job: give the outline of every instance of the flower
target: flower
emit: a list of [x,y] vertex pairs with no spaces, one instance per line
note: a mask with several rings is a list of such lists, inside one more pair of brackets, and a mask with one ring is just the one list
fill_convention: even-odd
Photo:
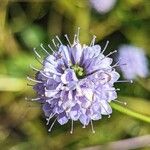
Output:
[[112,101],[116,101],[117,95],[116,91],[119,89],[115,89],[114,84],[115,82],[119,82],[118,80],[120,76],[112,65],[113,59],[109,57],[112,54],[116,52],[116,51],[111,52],[105,56],[104,53],[108,44],[108,41],[102,51],[100,45],[95,44],[95,36],[94,36],[90,45],[81,45],[79,39],[79,28],[78,30],[78,34],[75,34],[73,44],[69,40],[67,35],[65,35],[69,45],[64,45],[56,35],[57,42],[52,40],[56,50],[55,52],[49,44],[48,47],[54,52],[51,54],[41,45],[42,48],[46,54],[46,56],[42,62],[41,57],[38,52],[34,49],[35,54],[40,61],[42,65],[41,69],[37,69],[32,66],[30,67],[36,71],[37,71],[35,79],[27,78],[31,81],[36,83],[32,88],[37,92],[38,98],[32,99],[42,103],[42,108],[47,118],[47,126],[49,123],[51,118],[55,117],[54,121],[50,126],[49,130],[50,132],[53,126],[56,121],[61,125],[66,124],[70,119],[72,123],[71,130],[71,134],[73,131],[73,122],[79,120],[85,128],[91,122],[92,131],[94,132],[93,125],[92,121],[101,119],[103,115],[108,115],[109,117],[112,112],[112,107],[108,104]]
[[[138,76],[141,77],[145,77],[147,76],[149,71],[148,70],[148,63],[146,57],[144,53],[144,50],[141,48],[130,45],[122,45],[119,49],[119,51],[120,67],[122,71],[125,78],[128,79],[134,79]],[[127,65],[122,65],[125,64]]]
[[90,2],[93,8],[97,10],[100,14],[104,14],[108,12],[113,8],[116,3],[116,0],[90,0]]

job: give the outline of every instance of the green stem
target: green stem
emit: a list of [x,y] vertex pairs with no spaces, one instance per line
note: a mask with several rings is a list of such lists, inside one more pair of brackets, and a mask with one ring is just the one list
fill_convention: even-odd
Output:
[[137,112],[135,112],[125,107],[119,105],[115,103],[112,103],[111,106],[116,110],[120,112],[130,116],[138,119],[146,122],[150,123],[150,117],[144,115]]

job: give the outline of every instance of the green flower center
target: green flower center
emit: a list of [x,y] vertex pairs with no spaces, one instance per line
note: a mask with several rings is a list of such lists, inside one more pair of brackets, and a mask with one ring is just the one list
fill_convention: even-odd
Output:
[[86,73],[83,67],[81,67],[77,64],[76,64],[71,67],[74,71],[76,75],[79,79],[81,79],[85,77]]

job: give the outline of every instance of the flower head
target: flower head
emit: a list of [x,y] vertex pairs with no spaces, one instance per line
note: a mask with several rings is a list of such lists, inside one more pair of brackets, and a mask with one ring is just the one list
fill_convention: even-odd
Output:
[[[57,43],[53,40],[53,43],[55,46],[56,51],[53,50],[49,44],[49,48],[54,52],[51,54],[41,45],[42,49],[45,51],[46,55],[45,59],[41,62],[43,67],[40,70],[30,66],[37,71],[35,79],[27,78],[37,83],[33,87],[38,95],[37,101],[41,102],[43,106],[43,110],[47,119],[47,124],[49,124],[50,119],[55,116],[55,119],[49,130],[50,132],[56,120],[60,125],[66,124],[70,119],[72,123],[71,134],[73,131],[73,122],[78,120],[82,123],[84,127],[91,123],[92,129],[94,133],[92,121],[101,119],[102,115],[106,115],[110,116],[112,110],[109,103],[117,98],[116,88],[115,90],[114,83],[119,79],[120,75],[118,74],[113,66],[111,66],[113,59],[109,57],[109,56],[117,51],[112,52],[105,56],[104,52],[108,44],[108,41],[103,51],[99,45],[95,45],[95,35],[90,45],[81,45],[79,41],[79,30],[78,33],[74,38],[73,44],[71,44],[69,40],[67,35],[65,35],[69,45],[63,45],[59,38],[56,35]],[[42,58],[34,48],[35,55],[40,59]]]
[[[148,65],[146,57],[144,53],[144,50],[141,48],[130,45],[122,45],[119,49],[119,55],[120,63],[120,67],[123,73],[123,74],[126,79],[135,79],[137,76],[142,77],[146,77],[148,74]],[[126,64],[127,65],[122,65],[122,64]]]
[[108,12],[113,8],[116,3],[116,0],[90,0],[90,2],[93,8],[97,10],[100,14],[104,14]]

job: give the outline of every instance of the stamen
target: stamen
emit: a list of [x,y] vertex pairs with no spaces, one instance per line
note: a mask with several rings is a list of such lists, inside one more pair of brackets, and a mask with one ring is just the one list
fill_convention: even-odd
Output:
[[71,120],[71,127],[70,134],[74,133],[73,132],[73,120]]
[[118,87],[117,89],[109,90],[104,90],[107,91],[120,91],[120,89]]
[[77,36],[75,33],[74,38],[74,44],[76,44],[76,40]]
[[105,58],[117,52],[117,50],[115,50],[111,52],[104,57]]
[[52,112],[46,120],[47,120],[46,126],[47,125],[48,125],[50,121],[50,119],[54,117],[56,113],[52,114]]
[[45,77],[51,79],[53,77],[50,77],[43,72],[41,71],[39,72]]
[[52,128],[54,125],[57,119],[57,117],[51,125],[48,131],[51,132]]
[[35,55],[35,59],[42,65],[43,65],[43,61],[39,60],[41,59],[41,57],[37,52],[35,47],[33,50],[33,51]]
[[35,53],[37,57],[41,59],[41,57],[37,51],[36,52],[36,48],[33,48],[33,52]]
[[108,118],[111,118],[111,115],[108,115]]
[[77,40],[76,38],[77,42],[78,44],[79,42],[79,37],[80,31],[80,27],[78,27],[77,34]]
[[91,127],[92,133],[95,133],[95,130],[94,129],[92,119],[91,122]]
[[90,46],[94,46],[96,37],[97,36],[93,35],[93,38],[91,42]]
[[36,98],[31,98],[25,97],[25,100],[28,100],[35,101],[42,99],[38,97]]
[[27,76],[27,79],[34,82],[39,83],[44,83],[41,81],[39,81],[31,78]]
[[103,54],[107,48],[107,47],[109,43],[109,41],[107,41],[103,50],[101,53]]
[[40,98],[32,98],[31,101],[36,101],[42,99]]
[[111,67],[113,68],[122,66],[127,65],[126,63],[122,64],[117,64],[117,63]]
[[52,39],[53,44],[57,49],[57,46],[54,39]]
[[27,86],[34,86],[34,84],[28,83],[27,82]]
[[115,82],[122,83],[133,83],[133,80],[120,80],[118,81]]
[[67,34],[64,35],[66,39],[69,44],[70,48],[72,44],[71,43],[69,39]]
[[49,55],[51,54],[44,48],[42,43],[41,42],[40,46],[48,56]]
[[39,72],[37,71],[41,71],[40,70],[32,66],[32,64],[30,64],[30,68],[31,68],[36,71]]
[[127,105],[127,102],[123,102],[118,100],[114,100],[112,101],[117,102],[124,105]]
[[63,45],[59,37],[57,35],[56,38],[59,42],[62,46]]
[[59,49],[60,46],[58,42],[57,46]]
[[50,45],[49,43],[48,46],[51,50],[54,54],[55,52],[51,46]]
[[86,124],[85,126],[84,124],[82,128],[86,128]]

